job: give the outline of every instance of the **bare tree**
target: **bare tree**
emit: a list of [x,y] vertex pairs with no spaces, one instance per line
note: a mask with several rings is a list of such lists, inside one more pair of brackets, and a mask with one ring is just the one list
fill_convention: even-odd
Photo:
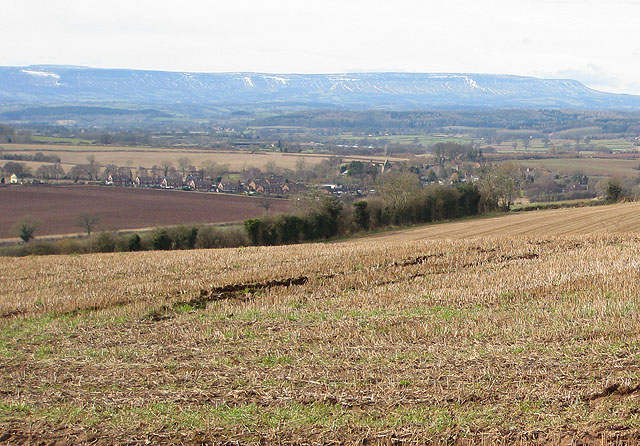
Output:
[[190,159],[187,157],[181,157],[177,159],[178,167],[181,169],[183,178],[185,175],[185,171],[190,167],[191,163]]
[[379,186],[379,192],[381,197],[394,208],[398,208],[406,204],[410,197],[416,193],[420,188],[420,184],[418,176],[416,174],[408,172],[393,172],[383,176]]
[[86,157],[89,164],[83,165],[85,171],[90,181],[91,180],[97,180],[98,178],[101,165],[97,163],[94,155],[90,155]]
[[279,168],[274,160],[268,160],[264,165],[263,170],[265,173],[274,175],[278,173],[279,173],[280,169]]
[[89,213],[81,213],[76,220],[75,226],[80,227],[86,230],[89,237],[92,231],[98,224],[100,220],[99,217]]
[[171,161],[167,160],[163,160],[160,164],[164,172],[164,174],[165,178],[168,174],[169,170],[173,165],[173,164]]
[[200,167],[203,172],[205,176],[208,176],[215,179],[218,175],[219,170],[220,168],[215,161],[209,160],[205,160],[207,161],[202,162],[200,166]]
[[513,202],[515,196],[519,190],[522,178],[522,174],[518,165],[511,162],[506,162],[497,166],[491,168],[481,176],[478,185],[490,207],[494,207],[498,209],[508,210]]
[[60,164],[54,164],[50,165],[42,165],[36,170],[35,175],[36,177],[46,179],[58,179],[62,177],[65,173]]
[[295,170],[296,178],[299,180],[307,180],[308,173],[307,169],[307,165],[305,160],[304,157],[298,157],[300,158],[296,160],[295,166]]
[[258,202],[261,207],[262,207],[268,212],[271,207],[272,203],[272,201],[268,198],[265,196],[259,196],[258,198]]

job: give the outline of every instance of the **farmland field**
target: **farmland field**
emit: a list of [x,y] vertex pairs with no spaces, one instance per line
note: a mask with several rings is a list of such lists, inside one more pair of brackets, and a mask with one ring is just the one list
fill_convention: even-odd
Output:
[[[0,186],[0,202],[2,209],[0,216],[0,238],[12,237],[10,227],[23,216],[28,215],[41,219],[42,223],[35,236],[83,232],[75,224],[80,213],[89,213],[100,218],[100,229],[104,230],[135,229],[153,226],[198,223],[218,223],[239,221],[262,215],[264,210],[255,198],[222,194],[96,186]],[[272,209],[276,211],[284,211],[288,208],[287,201],[274,199]]]
[[[640,236],[632,234],[547,235],[549,230],[538,226],[537,233],[486,238],[429,240],[407,239],[403,233],[342,243],[231,249],[35,257],[0,260],[0,438],[8,443],[251,444],[266,443],[446,443],[616,444],[640,437],[640,342]],[[623,210],[637,210],[636,204],[606,207],[613,213],[598,215],[604,227]]]
[[332,442],[341,443],[446,440],[462,442],[525,441],[569,444],[570,439],[617,439],[638,436],[639,341],[640,240],[633,236],[577,236],[565,238],[508,239],[420,242],[377,242],[231,250],[4,259],[0,265],[0,383],[0,435],[9,442],[112,442],[194,444],[204,442]]
[[516,162],[523,167],[537,167],[568,174],[580,171],[588,175],[599,176],[628,176],[637,177],[639,173],[637,169],[640,163],[640,159],[618,159],[596,158],[560,158],[556,159],[526,160],[517,160]]
[[365,237],[370,240],[394,241],[453,239],[459,239],[495,236],[553,236],[583,234],[617,234],[640,233],[640,203],[625,203],[613,205],[551,210],[532,211],[503,215],[487,218],[475,218],[470,220],[424,225],[414,228],[383,232]]
[[[28,155],[32,155],[37,152],[41,152],[47,155],[59,155],[64,168],[78,164],[87,163],[87,156],[94,156],[96,161],[102,165],[113,164],[123,167],[128,166],[135,168],[140,166],[148,168],[159,164],[165,160],[173,162],[176,167],[178,158],[187,157],[195,166],[199,166],[206,161],[212,161],[222,165],[228,165],[232,171],[239,171],[244,168],[253,167],[263,168],[268,162],[273,162],[279,167],[283,168],[296,169],[296,163],[301,159],[309,166],[317,164],[331,155],[315,154],[300,154],[273,152],[219,151],[209,150],[142,147],[80,146],[34,145],[14,144],[6,144],[2,146],[6,153]],[[367,160],[385,161],[385,157],[377,157],[351,156],[341,158],[346,161],[355,160]],[[393,161],[401,158],[388,158]]]

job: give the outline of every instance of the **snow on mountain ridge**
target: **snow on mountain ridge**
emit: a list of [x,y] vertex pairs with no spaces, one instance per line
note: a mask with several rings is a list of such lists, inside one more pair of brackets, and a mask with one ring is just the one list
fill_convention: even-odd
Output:
[[0,101],[19,101],[31,103],[62,103],[89,101],[121,101],[147,104],[188,102],[240,106],[244,104],[293,103],[303,106],[329,106],[359,108],[384,107],[392,109],[454,107],[504,107],[595,108],[599,107],[640,109],[640,97],[628,95],[616,95],[593,90],[574,80],[539,79],[531,77],[474,73],[400,73],[388,72],[313,74],[292,74],[237,72],[233,73],[204,73],[106,69],[43,65],[26,67],[0,67]]
[[58,74],[41,71],[37,71],[25,69],[22,70],[22,72],[28,74],[36,76],[47,77],[52,77],[60,80],[60,76]]
[[54,73],[43,71],[39,71],[27,69],[22,69],[21,72],[37,78],[48,79],[53,79],[54,81],[54,85],[58,86],[62,84],[59,83],[60,77],[61,76],[55,73]]

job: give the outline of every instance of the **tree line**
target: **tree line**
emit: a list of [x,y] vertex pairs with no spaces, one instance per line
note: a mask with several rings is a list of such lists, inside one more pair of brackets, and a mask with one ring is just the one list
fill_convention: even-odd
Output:
[[346,207],[336,196],[326,196],[317,199],[316,204],[305,212],[298,214],[286,214],[246,220],[244,224],[251,245],[278,245],[323,240],[386,228],[392,226],[404,226],[474,216],[493,207],[476,186],[471,184],[460,184],[453,187],[434,185],[416,189],[403,196],[399,196],[392,190],[387,189],[380,197],[359,200]]
[[152,250],[234,247],[252,245],[279,245],[323,240],[370,231],[386,227],[424,223],[476,215],[487,208],[488,201],[483,196],[477,186],[470,184],[460,184],[454,187],[441,186],[411,187],[407,184],[415,174],[396,174],[381,191],[380,196],[346,203],[334,195],[315,194],[302,201],[299,209],[293,213],[268,216],[246,220],[241,227],[185,226],[158,229],[154,231],[140,234],[122,234],[108,231],[96,232],[99,220],[87,214],[80,214],[75,225],[83,228],[89,236],[85,239],[67,239],[48,242],[42,241],[31,243],[40,222],[27,216],[14,226],[14,234],[24,241],[23,245],[3,248],[2,252],[6,255],[52,254]]

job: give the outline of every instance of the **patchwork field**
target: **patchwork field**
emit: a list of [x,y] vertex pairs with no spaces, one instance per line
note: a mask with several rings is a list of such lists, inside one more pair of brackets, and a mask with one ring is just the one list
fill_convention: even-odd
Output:
[[[84,146],[30,145],[18,144],[6,144],[2,146],[6,153],[32,155],[37,152],[41,152],[47,155],[58,155],[65,170],[73,165],[87,163],[87,156],[94,156],[96,161],[102,165],[111,164],[124,167],[128,166],[135,168],[140,166],[149,168],[166,160],[173,162],[175,168],[179,158],[187,157],[197,168],[205,162],[213,161],[221,165],[228,165],[231,171],[240,171],[244,168],[255,167],[262,168],[268,163],[274,163],[279,167],[294,170],[299,160],[303,159],[307,166],[311,166],[329,158],[329,155],[315,154],[300,154],[273,152],[259,152],[253,153],[239,150],[234,152],[224,151],[166,148],[137,147]],[[355,160],[374,160],[382,162],[388,158],[382,157],[372,157],[353,156],[340,158],[346,161]],[[405,160],[391,157],[391,160]]]
[[[101,254],[0,259],[0,440],[8,443],[85,444],[233,444],[296,443],[385,444],[438,442],[450,444],[629,444],[640,437],[640,236],[632,234],[550,236],[539,226],[540,235],[430,240],[391,234],[341,243],[214,250]],[[637,205],[608,206],[610,212],[637,210]],[[488,226],[499,218],[481,220]]]
[[[83,186],[9,186],[0,188],[0,202],[3,210],[0,214],[0,238],[15,237],[11,232],[12,225],[26,214],[40,219],[42,223],[36,232],[36,236],[82,232],[81,228],[75,226],[78,216],[83,212],[92,214],[100,218],[99,230],[139,229],[154,226],[200,223],[214,223],[233,222],[263,215],[265,211],[256,198],[221,194],[112,187]],[[272,208],[275,212],[288,210],[288,200],[272,199]]]
[[534,167],[548,169],[557,172],[568,174],[580,171],[588,175],[599,176],[624,176],[637,177],[639,173],[638,168],[640,161],[639,159],[618,159],[596,158],[560,158],[556,159],[524,160],[518,160],[517,163],[523,167]]

